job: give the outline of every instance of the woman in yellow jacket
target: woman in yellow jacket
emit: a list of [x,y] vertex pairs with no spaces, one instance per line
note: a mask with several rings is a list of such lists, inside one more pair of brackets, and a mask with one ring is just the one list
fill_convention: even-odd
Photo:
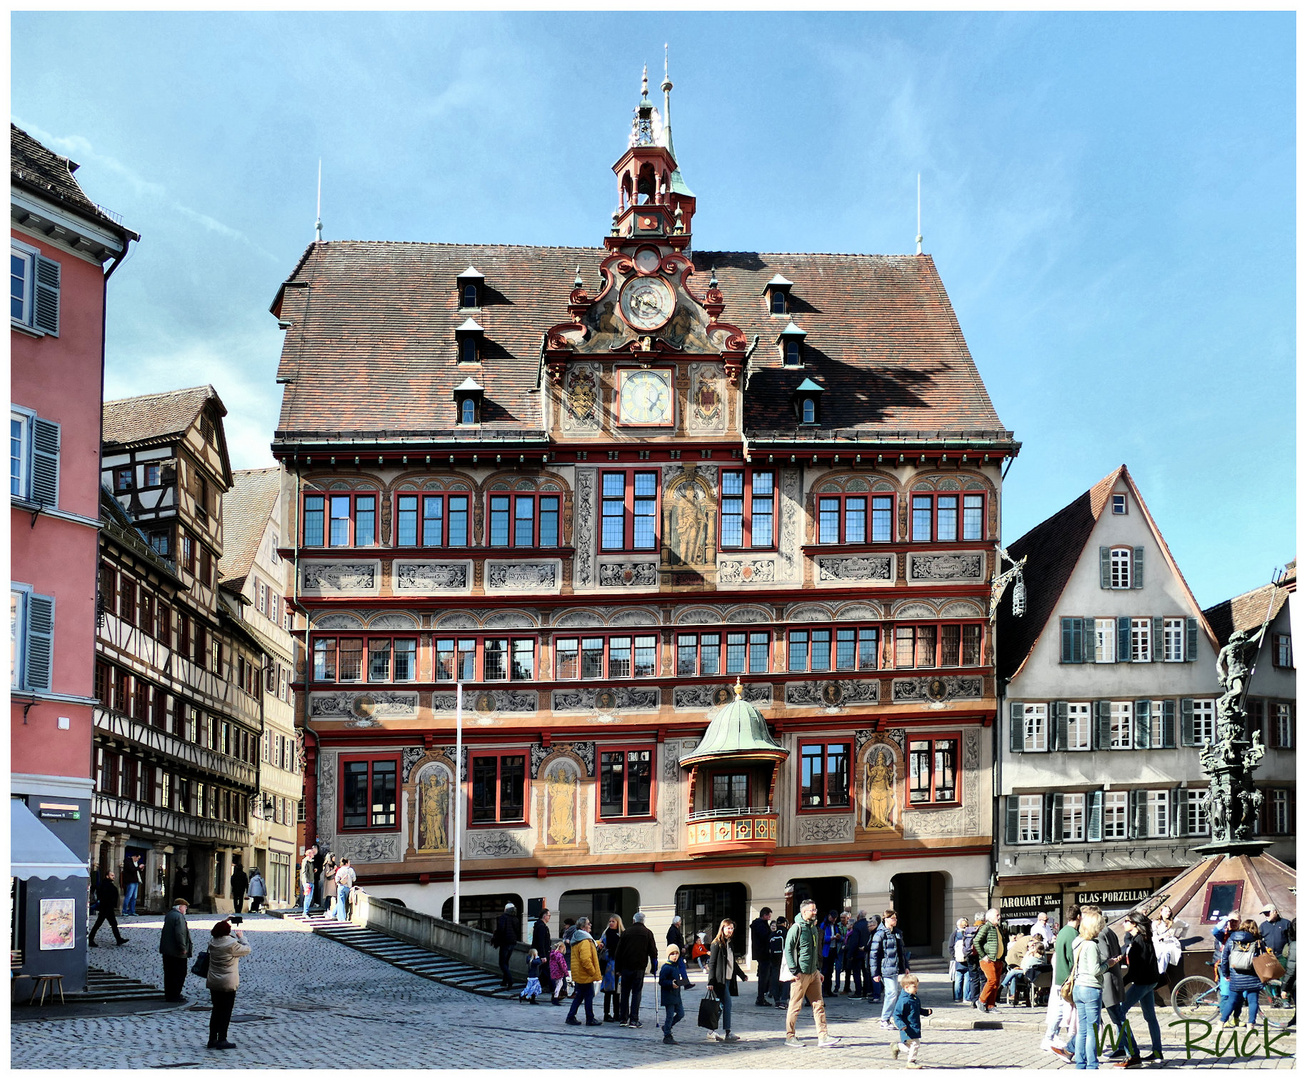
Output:
[[238,959],[252,952],[242,932],[238,928],[233,937],[231,924],[224,919],[213,927],[212,938],[208,948],[209,966],[206,981],[212,999],[208,1049],[230,1049],[236,1046],[227,1039],[230,1020],[239,983]]
[[602,1026],[602,1021],[596,1019],[593,1007],[595,985],[601,981],[602,977],[596,944],[590,933],[590,919],[582,918],[577,921],[571,944],[571,975],[575,988],[572,1005],[565,1022],[570,1025],[581,1026],[576,1014],[580,1005],[584,1004],[586,1015],[586,1026]]

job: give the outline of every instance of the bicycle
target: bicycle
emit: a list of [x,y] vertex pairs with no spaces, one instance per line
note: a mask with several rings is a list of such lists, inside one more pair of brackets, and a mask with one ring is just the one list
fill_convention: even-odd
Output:
[[[1220,993],[1218,984],[1206,977],[1195,975],[1181,980],[1173,989],[1171,999],[1172,1009],[1181,1020],[1195,1020],[1216,1021],[1220,1013]],[[1258,1016],[1266,1019],[1271,1028],[1282,1029],[1293,1023],[1296,1016],[1296,1004],[1284,994],[1279,979],[1262,986],[1258,996]]]

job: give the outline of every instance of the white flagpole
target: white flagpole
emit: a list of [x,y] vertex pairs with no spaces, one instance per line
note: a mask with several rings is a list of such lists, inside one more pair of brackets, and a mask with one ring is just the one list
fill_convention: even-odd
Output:
[[460,867],[462,819],[462,808],[463,790],[461,780],[462,750],[462,683],[460,679],[456,684],[456,749],[454,770],[455,814],[453,845],[453,921],[457,924],[460,920]]

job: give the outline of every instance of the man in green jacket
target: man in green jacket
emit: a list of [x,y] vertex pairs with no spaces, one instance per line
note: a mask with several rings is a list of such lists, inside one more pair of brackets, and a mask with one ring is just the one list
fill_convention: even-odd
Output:
[[818,925],[816,901],[809,899],[800,904],[800,916],[788,933],[784,946],[784,959],[794,977],[791,987],[786,1019],[786,1047],[798,1049],[803,1046],[796,1034],[796,1022],[804,1000],[808,1000],[811,1004],[819,1036],[818,1047],[831,1047],[840,1045],[840,1040],[828,1036],[826,1015],[822,993],[822,933]]
[[980,964],[986,980],[980,996],[979,1006],[980,1012],[991,1012],[996,1009],[1000,978],[1002,977],[1007,946],[1006,936],[1000,927],[1000,913],[998,908],[990,908],[986,914],[986,921],[975,936],[973,944],[980,957]]

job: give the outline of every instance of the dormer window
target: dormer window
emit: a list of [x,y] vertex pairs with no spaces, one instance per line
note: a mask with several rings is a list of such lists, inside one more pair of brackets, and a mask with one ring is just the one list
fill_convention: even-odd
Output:
[[469,377],[453,390],[457,412],[457,422],[459,426],[474,425],[480,423],[480,412],[484,390],[473,378]]
[[801,367],[803,363],[803,343],[807,333],[791,321],[780,334],[777,340],[780,347],[783,362],[786,367]]
[[465,364],[479,364],[481,359],[480,348],[484,338],[484,330],[475,320],[468,318],[455,330],[458,349],[458,362]]
[[484,276],[474,266],[470,266],[458,276],[457,281],[459,292],[460,308],[465,310],[479,308],[484,295]]
[[798,420],[801,425],[817,425],[820,421],[820,400],[825,388],[811,379],[805,378],[794,392],[793,399]]
[[790,311],[789,296],[793,283],[779,274],[771,279],[763,289],[768,301],[768,310],[773,315],[785,315]]

